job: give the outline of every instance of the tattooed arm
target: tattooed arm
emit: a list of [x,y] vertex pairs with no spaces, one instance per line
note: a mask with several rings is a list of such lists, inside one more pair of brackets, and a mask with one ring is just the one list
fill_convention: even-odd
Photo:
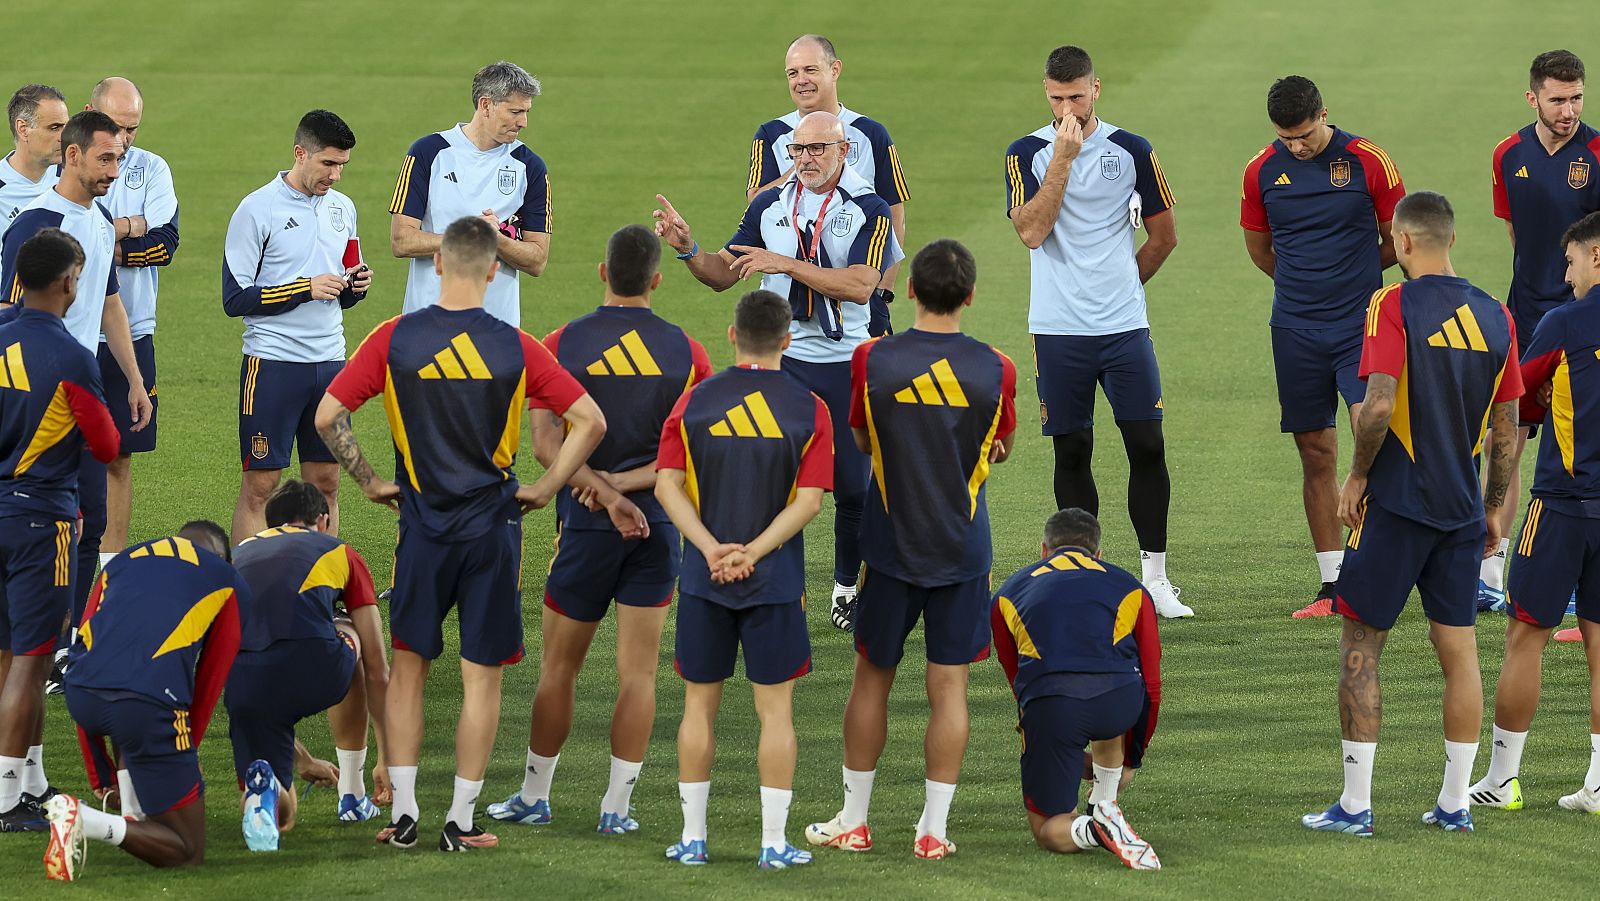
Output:
[[1366,395],[1355,424],[1355,445],[1350,472],[1341,491],[1338,509],[1340,518],[1346,526],[1353,529],[1359,522],[1359,505],[1365,496],[1369,471],[1387,435],[1395,399],[1397,380],[1394,376],[1379,372],[1369,374]]
[[[1490,444],[1489,461],[1484,497],[1485,514],[1488,530],[1484,555],[1486,559],[1497,551],[1500,538],[1501,511],[1506,504],[1509,484],[1516,462],[1514,441],[1495,441]],[[1491,427],[1496,435],[1511,435],[1517,426],[1519,400],[1512,400],[1494,404],[1491,414]]]
[[366,498],[398,510],[399,488],[395,483],[378,477],[364,456],[351,428],[350,411],[331,394],[324,394],[316,413],[315,422],[318,433],[343,468],[361,488]]

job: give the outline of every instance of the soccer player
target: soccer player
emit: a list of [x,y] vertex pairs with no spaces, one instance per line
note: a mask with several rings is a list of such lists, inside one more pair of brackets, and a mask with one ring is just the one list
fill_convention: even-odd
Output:
[[1244,172],[1240,220],[1250,260],[1274,282],[1274,297],[1269,321],[1283,432],[1293,434],[1303,473],[1303,500],[1322,584],[1313,602],[1292,614],[1297,618],[1333,615],[1333,590],[1343,558],[1338,510],[1336,414],[1340,397],[1344,398],[1354,429],[1364,392],[1358,372],[1363,345],[1362,328],[1367,299],[1383,285],[1383,270],[1396,262],[1391,226],[1395,206],[1405,192],[1396,164],[1375,143],[1329,124],[1321,93],[1311,80],[1294,74],[1275,81],[1267,95],[1267,112],[1279,138],[1251,159]]
[[94,359],[65,329],[61,319],[74,302],[85,257],[77,241],[61,230],[44,228],[21,245],[15,264],[22,291],[21,308],[0,330],[5,366],[0,368],[0,832],[45,829],[40,803],[49,790],[42,764],[43,689],[63,623],[72,607],[72,530],[78,509],[76,491],[80,460],[85,448],[102,462],[116,455],[118,438],[105,404]]
[[[822,35],[808,34],[794,40],[786,51],[785,68],[789,94],[797,109],[758,127],[753,142],[747,191],[747,203],[766,190],[780,187],[794,174],[794,166],[786,150],[802,117],[819,109],[839,117],[850,145],[845,164],[888,204],[896,242],[905,247],[904,202],[910,199],[896,149],[887,129],[876,121],[844,107],[838,98],[838,80],[843,67],[832,42]],[[869,302],[868,334],[875,337],[893,332],[889,305],[895,298],[894,287],[900,265],[889,266]]]
[[[1543,314],[1573,298],[1564,276],[1567,267],[1561,237],[1567,228],[1600,207],[1600,132],[1581,121],[1585,72],[1582,61],[1567,50],[1554,50],[1538,55],[1531,64],[1527,103],[1536,111],[1536,121],[1503,140],[1494,150],[1492,170],[1494,214],[1504,220],[1514,250],[1512,278],[1507,301],[1517,328],[1519,346],[1528,347]],[[1494,556],[1484,559],[1480,574],[1479,609],[1505,609],[1505,565],[1510,539],[1504,536]],[[1509,536],[1520,490],[1520,457],[1535,422],[1520,423],[1515,441],[1510,497],[1514,502],[1505,506],[1502,535]]]
[[547,265],[553,216],[546,163],[517,138],[527,126],[531,106],[542,90],[539,82],[519,66],[503,60],[481,68],[472,81],[473,114],[470,121],[416,140],[403,161],[390,207],[391,219],[390,242],[393,256],[410,260],[403,311],[412,313],[436,302],[443,287],[433,265],[444,228],[462,216],[481,216],[500,231],[497,254],[504,264],[485,294],[485,310],[502,321],[518,327],[521,313],[518,273],[538,277]]
[[1350,471],[1339,497],[1339,515],[1351,530],[1333,604],[1343,620],[1338,694],[1343,741],[1344,791],[1334,805],[1301,818],[1307,828],[1364,836],[1372,835],[1371,775],[1381,719],[1378,665],[1388,635],[1414,586],[1418,590],[1444,677],[1445,778],[1436,805],[1422,820],[1451,832],[1473,830],[1467,794],[1481,726],[1483,699],[1475,636],[1475,563],[1497,546],[1499,507],[1507,501],[1511,447],[1493,448],[1485,490],[1480,497],[1475,462],[1486,424],[1513,429],[1522,383],[1510,313],[1492,297],[1454,274],[1449,252],[1455,236],[1453,210],[1443,195],[1420,191],[1401,200],[1394,209],[1392,246],[1409,281],[1388,286],[1373,294],[1367,315],[1359,374],[1369,384],[1355,426],[1356,439]]
[[[1079,508],[1054,513],[1045,524],[1041,565],[1029,565],[1010,577],[995,596],[990,617],[995,650],[1018,703],[1023,796],[1035,842],[1046,850],[1068,854],[1103,846],[1133,870],[1160,869],[1154,850],[1128,826],[1115,799],[1124,765],[1138,766],[1156,726],[1160,704],[1160,643],[1153,602],[1145,588],[1128,573],[1099,559],[1100,526],[1093,516]],[[1094,779],[1085,814],[1077,811],[1077,799],[1085,745],[1090,748]]]
[[75,880],[83,863],[86,839],[118,845],[134,856],[156,867],[194,866],[203,863],[205,846],[204,784],[197,755],[238,647],[240,610],[250,597],[244,580],[229,563],[229,538],[219,525],[203,520],[186,524],[175,537],[155,539],[129,548],[112,560],[97,579],[67,670],[66,700],[92,767],[107,767],[104,740],[109,738],[120,754],[146,818],[140,821],[101,811],[71,795],[59,794],[44,804],[52,832],[44,860],[47,878],[63,881]]
[[1600,438],[1600,357],[1600,213],[1591,213],[1569,228],[1562,238],[1567,264],[1565,275],[1576,299],[1549,310],[1542,317],[1523,356],[1521,375],[1527,391],[1521,403],[1523,421],[1544,422],[1546,437],[1540,444],[1531,501],[1511,566],[1508,585],[1511,608],[1505,640],[1505,658],[1496,688],[1492,751],[1488,774],[1470,789],[1471,803],[1520,810],[1524,804],[1518,776],[1522,753],[1540,697],[1542,651],[1574,594],[1591,677],[1589,769],[1578,791],[1559,799],[1561,807],[1600,814],[1600,558]]
[[[53,187],[59,177],[56,168],[62,161],[62,134],[69,117],[64,95],[54,87],[41,84],[27,84],[14,92],[7,103],[7,119],[16,148],[0,160],[0,239],[23,209],[37,196]],[[15,302],[7,293],[0,301]]]
[[861,558],[859,541],[870,463],[851,440],[848,422],[852,352],[869,336],[867,303],[887,269],[905,256],[892,232],[892,219],[886,203],[850,172],[847,162],[852,146],[837,115],[821,110],[807,114],[797,125],[786,152],[795,162],[795,177],[760,193],[749,205],[735,235],[716,253],[701,253],[688,224],[664,197],[656,195],[661,207],[654,212],[657,231],[699,281],[721,292],[754,273],[761,273],[761,288],[789,299],[794,320],[784,362],[784,370],[824,401],[833,416],[835,519],[834,577],[831,617],[836,628],[852,631]]
[[[1098,119],[1094,109],[1101,90],[1090,56],[1081,47],[1061,46],[1050,53],[1044,68],[1044,91],[1055,118],[1052,123],[1012,143],[1005,154],[1008,215],[1022,242],[1030,249],[1031,277],[1029,329],[1033,342],[1043,433],[1051,439],[1055,456],[1054,494],[1058,508],[1079,507],[1097,515],[1100,499],[1092,472],[1094,389],[1099,383],[1110,402],[1129,463],[1128,509],[1141,549],[1143,578],[1162,617],[1192,617],[1166,573],[1166,559],[1170,487],[1162,428],[1164,408],[1159,369],[1149,331],[1144,287],[1178,244],[1172,194],[1151,145],[1143,138]],[[1147,239],[1135,250],[1134,235],[1142,223]]]
[[313,415],[328,385],[345,364],[343,312],[363,300],[371,286],[371,271],[360,262],[354,202],[332,187],[340,180],[357,139],[345,122],[333,112],[317,109],[304,114],[296,128],[293,165],[242,200],[230,220],[226,239],[222,293],[224,312],[244,319],[243,358],[240,373],[239,443],[243,474],[232,525],[235,536],[251,536],[265,529],[264,508],[298,444],[302,477],[324,492],[330,511],[329,533],[337,535],[339,466],[313,425]]
[[[498,838],[473,825],[473,814],[499,719],[503,667],[523,657],[520,585],[523,512],[544,506],[570,480],[604,435],[606,421],[598,406],[538,341],[483,310],[484,293],[499,275],[497,232],[483,217],[465,217],[447,226],[435,263],[442,285],[437,304],[385,321],[365,339],[318,407],[315,424],[341,463],[369,499],[400,509],[395,586],[390,608],[392,659],[386,712],[389,746],[385,750],[394,792],[390,823],[377,839],[399,849],[416,845],[420,813],[415,790],[423,727],[423,685],[432,662],[444,652],[442,625],[452,606],[458,609],[464,698],[456,734],[456,773],[452,804],[438,844],[443,852],[496,847]],[[556,459],[535,484],[520,487],[512,469],[519,443],[523,408],[529,404],[560,414],[569,431]],[[396,483],[377,477],[351,431],[350,412],[381,394],[397,457]]]
[[887,739],[889,696],[909,633],[923,620],[926,646],[926,688],[930,709],[925,742],[925,803],[912,848],[918,858],[939,859],[957,850],[946,834],[947,820],[968,738],[967,688],[970,665],[989,654],[987,618],[992,556],[985,488],[991,465],[1009,458],[1016,424],[1014,364],[997,349],[961,333],[962,314],[973,301],[977,272],[972,254],[957,241],[939,240],[924,247],[913,260],[907,293],[915,300],[916,318],[912,330],[861,344],[854,353],[850,420],[856,445],[873,460],[873,476],[862,526],[862,550],[866,564],[857,611],[855,676],[843,718],[845,807],[829,822],[812,824],[805,833],[810,843],[856,851],[872,847],[867,816],[876,769]]
[[[705,347],[650,309],[650,296],[660,283],[660,241],[649,228],[630,224],[611,235],[599,273],[606,286],[604,305],[547,335],[544,345],[597,402],[611,427],[573,482],[575,491],[557,494],[558,544],[546,584],[539,680],[533,704],[524,782],[521,790],[485,811],[493,819],[535,825],[550,823],[549,787],[563,746],[571,730],[578,675],[600,622],[612,600],[616,600],[618,696],[612,718],[610,782],[601,803],[598,832],[619,835],[639,828],[628,810],[653,727],[660,638],[679,573],[681,538],[654,496],[656,459],[663,425],[682,392],[712,374]],[[560,418],[541,412],[533,414],[534,447],[542,464],[552,465],[564,440]]]
[[679,790],[684,822],[680,841],[666,849],[666,857],[687,865],[707,864],[707,805],[715,746],[714,724],[725,681],[733,675],[736,656],[741,647],[761,727],[757,755],[762,815],[761,869],[779,869],[810,863],[811,853],[788,844],[786,830],[797,750],[792,711],[794,681],[810,671],[810,646],[804,608],[804,526],[816,515],[833,479],[831,421],[825,402],[779,370],[791,338],[792,305],[781,296],[761,289],[741,297],[728,335],[736,350],[736,365],[695,386],[678,400],[661,433],[656,496],[685,541],[676,630],[675,665],[685,684],[684,711],[678,734]]
[[279,834],[293,828],[298,801],[292,787],[296,746],[295,725],[300,720],[328,710],[338,758],[339,821],[364,821],[381,813],[364,788],[368,712],[376,730],[381,771],[385,744],[384,709],[388,677],[381,622],[369,568],[359,552],[326,532],[330,514],[325,499],[318,488],[300,480],[287,480],[269,499],[265,509],[268,529],[240,543],[233,562],[251,589],[251,603],[242,611],[240,650],[228,679],[224,703],[228,710],[236,775],[245,787],[244,836],[251,850],[277,850]]
[[[118,126],[126,149],[119,177],[103,201],[116,229],[116,255],[118,279],[128,318],[136,358],[152,407],[149,425],[136,432],[120,404],[112,412],[122,437],[121,453],[107,468],[107,526],[99,557],[101,567],[126,545],[132,504],[131,462],[133,453],[147,453],[155,450],[158,410],[154,337],[160,268],[170,264],[179,245],[178,204],[170,168],[161,156],[134,145],[142,121],[143,97],[132,81],[115,76],[102,79],[93,89],[88,107],[106,113]],[[124,376],[107,343],[102,340],[97,353],[106,393],[120,397],[128,391]]]

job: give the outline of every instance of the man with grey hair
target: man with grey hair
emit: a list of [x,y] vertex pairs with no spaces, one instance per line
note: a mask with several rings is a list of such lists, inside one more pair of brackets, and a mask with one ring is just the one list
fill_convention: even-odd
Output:
[[505,264],[488,288],[484,306],[491,315],[513,326],[520,326],[519,272],[540,276],[547,263],[552,224],[547,165],[517,138],[526,125],[533,100],[542,93],[539,82],[516,64],[504,60],[484,67],[474,77],[472,87],[473,114],[470,121],[416,140],[403,161],[391,204],[391,249],[395,257],[411,260],[403,311],[409,314],[437,302],[441,284],[432,262],[446,226],[462,216],[482,216],[500,232],[498,256]]
[[64,95],[54,87],[35,83],[22,86],[10,98],[7,105],[7,118],[16,149],[0,160],[0,239],[4,235],[17,215],[40,194],[54,186],[59,177],[54,168],[63,160],[61,136],[69,117]]
[[[105,113],[117,125],[126,148],[119,178],[113,183],[103,202],[113,219],[117,241],[115,248],[118,275],[140,372],[153,407],[149,426],[135,433],[127,410],[116,404],[112,413],[122,437],[120,455],[108,465],[107,524],[99,558],[102,567],[126,546],[132,505],[131,454],[155,451],[158,409],[154,337],[160,268],[169,265],[178,247],[178,204],[169,167],[164,158],[134,145],[144,111],[142,93],[129,79],[113,76],[100,80],[92,90],[87,108]],[[128,388],[121,369],[102,338],[98,353],[102,382],[110,396],[124,396]]]

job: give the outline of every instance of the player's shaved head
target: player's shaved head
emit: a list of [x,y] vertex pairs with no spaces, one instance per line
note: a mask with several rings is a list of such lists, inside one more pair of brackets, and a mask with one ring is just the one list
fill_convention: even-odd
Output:
[[303,480],[291,479],[283,482],[270,496],[265,507],[265,520],[268,527],[274,528],[287,524],[315,525],[319,517],[330,513],[326,498],[316,486]]
[[1568,50],[1558,49],[1539,54],[1533,61],[1530,67],[1530,91],[1537,94],[1548,80],[1565,83],[1582,83],[1585,79],[1585,68],[1581,59]]
[[606,255],[606,279],[611,293],[619,297],[641,297],[649,292],[659,267],[661,240],[648,228],[635,224],[618,229],[608,240]]
[[497,232],[484,218],[476,216],[466,216],[456,220],[447,227],[441,239],[440,253],[443,274],[448,277],[458,277],[476,280],[485,279],[496,261],[497,241]]
[[1045,65],[1044,76],[1047,80],[1065,84],[1087,77],[1094,77],[1093,64],[1089,54],[1082,48],[1071,45],[1063,45],[1050,52]]
[[184,524],[177,536],[183,538],[223,558],[231,563],[231,546],[228,534],[218,523],[207,520],[194,520]]
[[975,261],[970,251],[959,242],[952,239],[942,239],[926,245],[918,252],[913,260],[909,284],[911,293],[918,305],[934,314],[947,315],[958,311],[973,294],[977,275]]
[[1442,194],[1428,191],[1419,191],[1406,195],[1397,205],[1394,213],[1392,230],[1397,233],[1406,233],[1420,245],[1434,249],[1446,249],[1452,244],[1455,232],[1455,218],[1452,206]]
[[1094,515],[1081,508],[1074,507],[1061,510],[1051,515],[1044,526],[1043,543],[1050,552],[1066,547],[1080,547],[1095,555],[1099,553],[1101,533],[1101,527]]
[[802,118],[796,127],[792,138],[793,142],[802,144],[844,140],[844,131],[842,122],[835,114],[824,111],[815,111]]
[[41,230],[24,242],[19,249],[15,265],[17,278],[25,292],[43,292],[70,272],[84,264],[85,258],[81,245],[72,235],[58,228],[47,228]]
[[142,94],[131,80],[118,76],[109,76],[98,82],[91,91],[89,103],[93,108],[108,112],[107,106],[131,106],[142,107]]
[[735,311],[736,347],[741,354],[752,356],[766,356],[778,353],[782,349],[784,339],[788,334],[793,312],[788,300],[770,291],[756,290],[746,294],[738,301]]
[[790,54],[797,49],[808,47],[816,47],[821,53],[821,60],[824,66],[830,65],[838,59],[834,45],[828,38],[817,34],[805,34],[795,39],[788,48]]

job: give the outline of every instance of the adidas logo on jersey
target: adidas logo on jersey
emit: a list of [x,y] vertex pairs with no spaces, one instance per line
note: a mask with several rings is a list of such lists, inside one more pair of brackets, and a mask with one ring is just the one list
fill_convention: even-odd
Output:
[[9,388],[26,392],[31,391],[30,381],[25,367],[20,342],[12,344],[6,348],[3,359],[0,363],[0,388]]
[[444,176],[445,180],[451,181],[453,183],[459,183],[456,175],[453,171],[448,173]]
[[586,374],[597,376],[660,376],[662,372],[635,329],[621,336],[618,343],[607,348],[600,357],[586,368]]
[[1478,323],[1469,306],[1464,304],[1457,308],[1453,316],[1444,322],[1440,331],[1436,332],[1427,339],[1428,346],[1485,352],[1489,351]]
[[295,219],[291,217],[288,221],[283,230],[288,230],[293,229],[298,227],[298,224]]
[[709,428],[709,434],[716,437],[763,438],[773,439],[782,438],[783,434],[761,392],[757,391],[745,396],[742,403],[729,409],[722,420],[715,423]]
[[1291,185],[1291,181],[1287,173],[1283,173],[1272,183],[1275,185],[1286,186]]
[[893,396],[898,403],[937,406],[968,407],[969,403],[947,359],[942,358],[930,366],[930,370],[913,379],[912,386],[901,390]]
[[1523,178],[1529,178],[1529,174],[1526,166],[1524,165],[1517,170],[1514,174],[1514,177]]
[[425,380],[447,379],[452,380],[487,380],[493,377],[468,334],[464,332],[452,338],[449,345],[435,354],[434,362],[426,364],[418,370],[418,376]]

